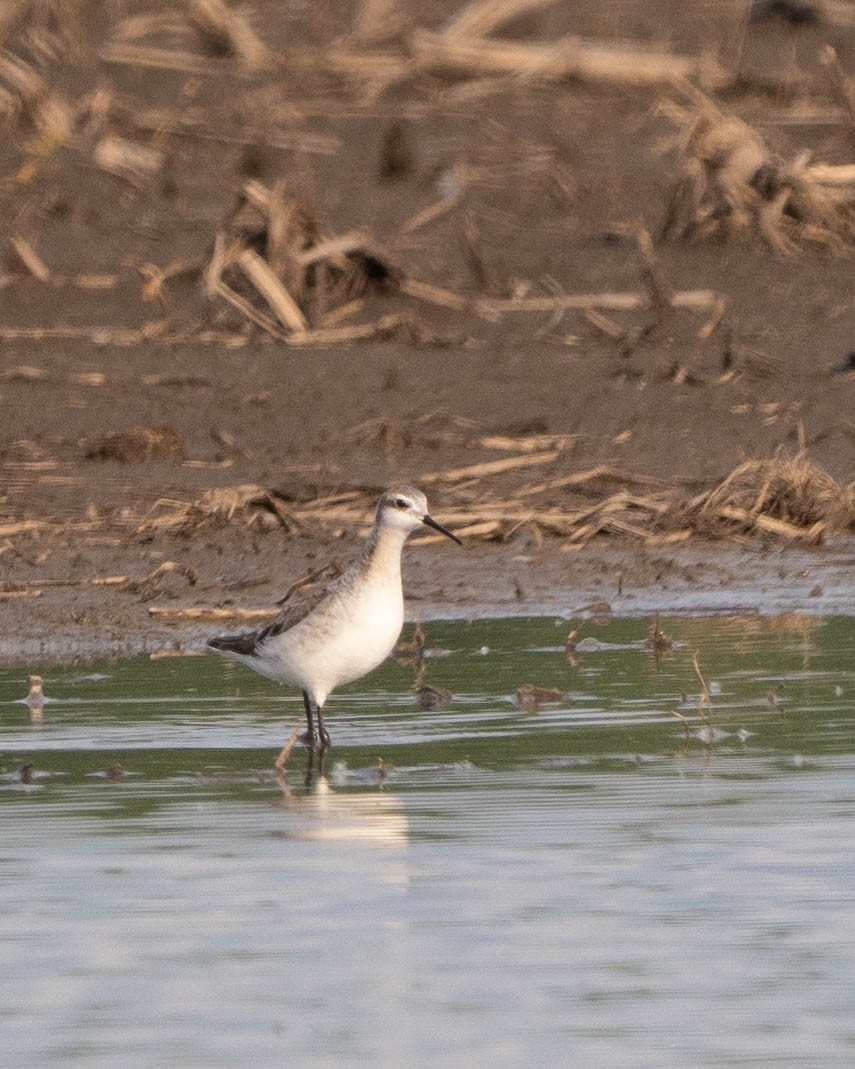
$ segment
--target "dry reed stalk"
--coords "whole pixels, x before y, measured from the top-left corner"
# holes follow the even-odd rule
[[[0,583],[0,590],[7,593],[37,589],[71,588],[85,586],[109,587],[137,593],[153,591],[159,584],[161,579],[167,574],[178,573],[187,577],[191,585],[196,584],[196,575],[193,569],[166,560],[149,574],[137,580],[125,575],[103,576],[76,579],[70,578],[47,578],[27,580],[14,583]]]
[[[321,510],[344,503],[351,502],[361,499],[365,496],[365,492],[361,490],[352,490],[317,498],[312,501],[306,503],[303,507],[303,512],[309,514],[315,510]]]
[[[380,337],[388,336],[403,326],[405,322],[401,316],[389,313],[369,323],[346,326],[322,328],[293,333],[285,339],[289,346],[299,347],[319,346],[323,347],[338,345]]]
[[[855,88],[852,81],[846,75],[840,63],[836,50],[832,46],[828,45],[820,51],[820,62],[825,69],[828,75],[833,95],[839,104],[851,132],[855,129]]]
[[[466,189],[466,182],[461,182],[458,188],[452,195],[444,197],[438,201],[421,209],[405,221],[401,229],[403,233],[410,234],[441,217],[460,204]]]
[[[139,189],[145,189],[149,187],[153,178],[162,168],[164,161],[164,153],[156,149],[129,141],[114,135],[108,135],[97,143],[94,150],[94,160],[101,169],[124,179]]]
[[[608,309],[616,311],[648,309],[652,302],[647,294],[635,292],[564,295],[545,297],[506,298],[501,299],[481,298],[474,302],[476,309],[487,315],[500,315],[508,313],[544,312],[562,310]],[[714,290],[687,290],[674,292],[669,302],[672,308],[702,311],[715,309],[723,297]]]
[[[698,696],[699,704],[699,709],[701,716],[705,721],[709,729],[712,729],[712,709],[711,694],[709,688],[700,668],[699,661],[699,653],[696,649],[693,654],[692,659],[693,668],[700,685],[700,692]],[[706,741],[711,743],[713,739],[711,735]]]
[[[472,301],[454,292],[409,278],[403,278],[400,283],[400,292],[415,299],[441,307],[463,312],[471,309],[473,305]]]
[[[0,537],[13,537],[22,534],[29,534],[41,531],[50,526],[46,521],[26,520],[12,523],[0,524]]]
[[[164,287],[169,280],[184,275],[195,275],[201,272],[206,266],[205,262],[200,256],[176,260],[162,268],[154,264],[147,263],[140,266],[138,270],[141,276],[146,280],[143,286],[143,299],[148,302],[157,299],[163,300],[165,296]]]
[[[205,621],[236,620],[244,622],[265,622],[276,616],[278,609],[251,609],[232,607],[198,606],[182,608],[157,606],[148,606],[148,612],[150,616],[166,621],[180,621],[184,620]]]
[[[84,339],[99,343],[95,340],[110,332],[102,328],[94,327],[78,327],[62,326],[50,327],[21,328],[15,327],[0,327],[0,340],[9,341],[25,340],[34,341],[61,339]],[[100,344],[109,343],[101,340]]]
[[[42,282],[48,282],[51,278],[51,273],[48,267],[35,251],[31,244],[21,237],[11,237],[10,244],[22,266],[35,278]]]
[[[238,57],[246,68],[253,70],[268,70],[273,64],[273,56],[267,46],[254,31],[243,13],[229,7],[221,0],[188,0],[187,14],[195,26],[219,50]]]
[[[223,69],[220,62],[187,51],[114,43],[102,47],[98,54],[102,61],[113,64],[161,70],[170,70],[198,76],[221,74]]]
[[[716,516],[726,520],[732,520],[745,527],[749,531],[753,529],[759,532],[775,534],[794,541],[804,541],[810,543],[819,543],[831,525],[825,521],[819,521],[806,528],[762,513],[758,514],[746,509],[721,504],[716,511]]]
[[[561,455],[561,449],[554,449],[545,452],[514,457],[474,464],[465,467],[422,474],[419,480],[424,485],[458,482],[472,478],[479,478],[528,467],[551,463]]]
[[[233,256],[234,249],[227,249],[227,243],[226,234],[222,231],[218,231],[215,236],[211,257],[203,272],[203,290],[208,299],[212,299],[218,293],[225,265]]]
[[[514,452],[529,453],[555,449],[566,450],[578,441],[580,435],[572,434],[535,434],[524,436],[489,435],[477,437],[473,443],[480,448]]]
[[[418,69],[411,59],[394,53],[363,51],[356,51],[346,47],[335,47],[323,52],[322,62],[335,74],[345,79],[357,92],[362,103],[371,103],[394,84],[401,82],[412,75]]]
[[[339,326],[349,319],[363,311],[365,307],[365,301],[361,298],[357,298],[335,308],[323,315],[321,322],[322,328],[331,328]]]
[[[158,133],[168,128],[172,135],[238,146],[252,146],[257,144],[257,134],[227,133],[207,123],[206,119],[189,114],[180,114],[169,109],[153,108],[143,110],[115,107],[116,112],[120,115],[122,122],[137,129]],[[335,156],[343,149],[342,138],[332,135],[278,128],[265,132],[265,142],[268,147],[302,153]]]
[[[482,37],[492,32],[505,23],[529,12],[554,5],[555,0],[471,0],[450,19],[443,31],[445,36],[474,37]]]
[[[251,303],[223,282],[219,280],[213,293],[223,299],[250,321],[272,336],[280,340],[287,340],[288,335],[279,329],[271,318],[258,311]]]
[[[0,52],[0,114],[4,110],[23,115],[39,132],[43,137],[53,143],[64,143],[71,135],[73,128],[73,115],[70,106],[60,95],[53,91],[31,65],[10,52]]]
[[[410,39],[412,55],[421,69],[446,69],[471,75],[498,74],[514,75],[519,78],[551,81],[572,79],[632,87],[658,87],[699,80],[710,87],[725,84],[725,76],[712,60],[701,60],[656,50],[587,40],[577,37],[565,37],[556,43],[538,44],[527,42],[495,41],[417,30]]]
[[[370,236],[365,230],[353,230],[339,236],[324,239],[296,255],[295,260],[303,268],[327,259],[340,261],[349,255],[358,252],[364,253],[372,251],[372,244]]]
[[[130,41],[139,40],[153,34],[166,33],[174,37],[182,36],[186,37],[192,32],[186,17],[178,11],[165,11],[159,13],[155,12],[140,14],[126,17],[114,25],[112,31],[115,40]]]
[[[236,262],[248,279],[268,304],[283,327],[296,332],[305,332],[308,327],[308,322],[296,302],[267,262],[251,249],[245,248],[237,257]]]
[[[116,288],[119,281],[119,276],[114,274],[79,274],[68,279],[69,283],[82,289],[93,290],[106,290]]]
[[[404,10],[399,0],[360,0],[354,16],[353,29],[353,37],[359,43],[376,44],[398,36],[410,26],[412,17],[409,11]]]

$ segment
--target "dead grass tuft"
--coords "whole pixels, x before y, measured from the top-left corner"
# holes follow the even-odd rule
[[[335,331],[334,343],[364,337],[367,325],[313,330],[313,325],[332,321],[365,293],[381,291],[394,282],[397,274],[367,233],[358,229],[334,236],[316,207],[312,191],[306,186],[288,191],[282,181],[269,188],[252,179],[245,183],[237,210],[216,236],[213,251],[204,273],[206,293],[211,300],[224,300],[246,319],[280,339],[310,344],[314,341],[330,344],[330,329]],[[369,325],[373,335],[391,328],[386,322]]]
[[[164,426],[138,426],[129,431],[111,432],[92,440],[87,444],[85,453],[86,459],[97,460],[114,460],[124,464],[139,463],[156,458],[170,458],[181,461],[185,456],[185,446],[182,438],[171,428]]]
[[[822,467],[809,459],[803,451],[791,457],[780,449],[772,458],[746,461],[713,489],[695,498],[686,505],[684,518],[697,533],[716,537],[764,535],[771,534],[795,541],[820,542],[829,534],[851,527],[855,515],[850,491],[842,486]]]
[[[680,174],[673,191],[661,229],[662,236],[675,235],[698,238],[717,236],[736,239],[760,238],[781,254],[789,254],[808,242],[838,253],[847,252],[855,241],[855,165],[835,166],[811,162],[809,152],[801,152],[790,162],[774,156],[755,129],[699,93],[692,93],[689,106],[671,102],[661,108],[679,129],[669,148],[676,152]]]

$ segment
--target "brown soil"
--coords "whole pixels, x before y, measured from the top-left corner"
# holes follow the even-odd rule
[[[675,157],[657,149],[675,130],[656,105],[682,92],[516,73],[496,78],[424,69],[380,90],[367,80],[367,62],[342,75],[335,50],[405,55],[414,28],[441,29],[460,2],[292,5],[263,0],[242,7],[274,57],[270,69],[250,69],[186,27],[162,0],[131,5],[55,0],[0,26],[0,43],[30,64],[45,86],[28,101],[10,94],[0,153],[0,604],[4,617],[0,661],[52,659],[195,643],[217,623],[170,624],[149,616],[151,606],[269,605],[302,572],[358,546],[359,532],[252,513],[166,530],[145,522],[200,499],[207,490],[253,484],[275,491],[284,508],[359,488],[369,497],[384,485],[515,455],[484,440],[550,435],[562,448],[549,463],[470,480],[427,480],[434,514],[516,499],[532,485],[602,465],[689,497],[716,484],[744,460],[800,448],[844,486],[854,480],[853,268],[848,248],[803,240],[785,257],[758,233],[655,241],[653,263],[637,234],[660,232],[678,174]],[[410,548],[407,577],[416,613],[555,611],[572,615],[598,600],[621,612],[690,604],[721,608],[746,605],[742,592],[783,585],[820,601],[828,584],[809,575],[823,558],[753,544],[730,555],[705,542],[677,549],[608,534],[577,548],[529,523],[498,540]],[[496,28],[489,40],[553,42],[568,33],[713,57],[729,76],[715,101],[752,125],[781,160],[808,149],[817,161],[848,164],[855,156],[854,127],[818,51],[833,44],[845,79],[855,64],[855,29],[815,17],[747,16],[734,4],[607,3],[541,6]],[[366,341],[293,344],[286,329],[264,330],[206,292],[202,281],[219,229],[234,234],[241,191],[249,178],[280,192],[328,236],[365,229],[379,258],[323,286],[310,276],[300,304],[309,329],[387,324]],[[645,305],[634,311],[488,311],[477,300],[627,291],[641,293]],[[114,61],[120,22],[137,13],[162,16],[136,44],[194,53],[200,60],[191,72]],[[154,151],[158,162],[121,176],[99,167],[97,147],[109,134]],[[346,37],[356,18],[384,8],[400,21],[380,44]],[[664,307],[668,292],[713,289],[724,299],[717,311]],[[399,284],[406,277],[467,298],[458,309],[408,295]],[[60,138],[36,102],[56,98],[70,109],[71,132]],[[144,587],[91,585],[91,580],[117,575],[140,581],[166,560],[180,566]],[[547,493],[531,500],[536,507],[566,508],[565,496]],[[415,227],[407,223],[435,204],[438,213]],[[246,287],[242,294],[267,316],[271,310]]]

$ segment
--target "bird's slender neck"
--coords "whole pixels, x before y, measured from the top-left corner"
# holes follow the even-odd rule
[[[407,537],[407,532],[398,527],[382,523],[377,519],[367,539],[360,556],[360,562],[364,570],[379,576],[400,576],[402,550]]]

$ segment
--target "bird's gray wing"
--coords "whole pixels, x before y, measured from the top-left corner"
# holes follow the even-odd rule
[[[290,630],[304,619],[328,596],[335,581],[331,584],[324,584],[307,588],[300,588],[298,584],[294,584],[285,596],[283,608],[276,618],[262,627],[254,630],[235,634],[222,635],[209,640],[208,646],[221,652],[251,656],[256,654],[261,646],[267,641]]]

